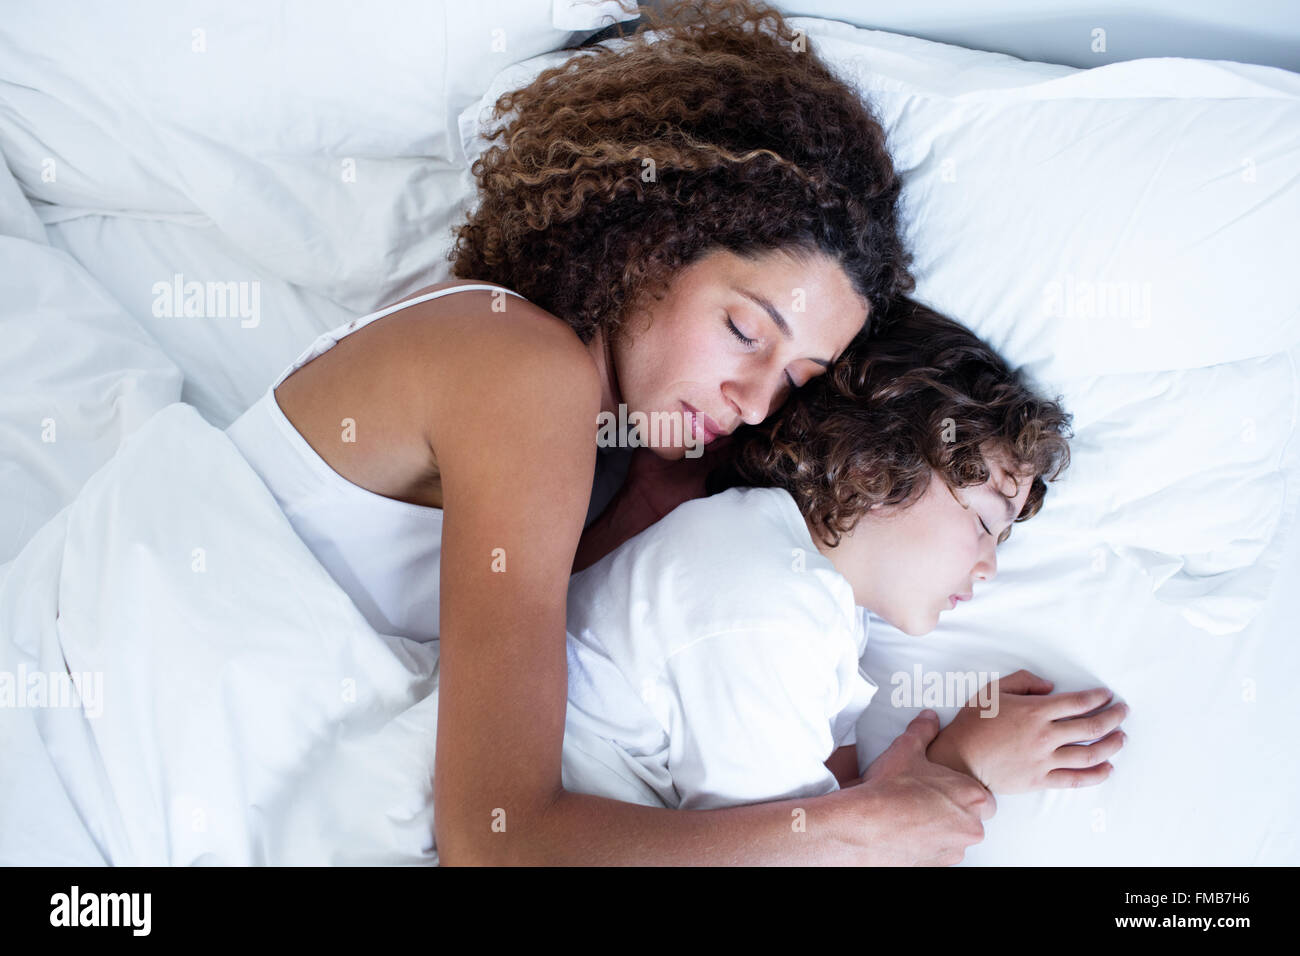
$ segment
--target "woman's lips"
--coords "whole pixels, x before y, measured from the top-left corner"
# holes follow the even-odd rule
[[[683,407],[689,415],[694,434],[706,444],[711,442],[723,434],[721,429],[711,419],[688,404],[683,402]]]
[[[955,607],[959,601],[969,601],[973,595],[969,594],[964,595],[954,594],[949,595],[950,601],[950,609]]]

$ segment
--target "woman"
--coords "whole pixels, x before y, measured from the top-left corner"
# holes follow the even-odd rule
[[[993,798],[975,782],[924,760],[938,719],[909,730],[867,773],[861,785],[801,804],[807,822],[792,839],[792,806],[774,804],[705,813],[676,813],[564,792],[559,770],[566,704],[565,599],[597,463],[597,415],[629,410],[677,416],[691,431],[650,450],[665,462],[771,413],[794,388],[823,373],[888,297],[911,287],[897,225],[898,184],[879,127],[858,98],[803,47],[779,15],[744,2],[673,5],[646,25],[664,32],[652,43],[640,31],[618,52],[595,47],[497,101],[497,117],[516,111],[475,166],[480,203],[456,237],[453,274],[473,280],[444,283],[321,337],[229,432],[312,549],[376,627],[418,639],[440,639],[440,692],[435,766],[436,842],[443,863],[953,862],[978,838]]]

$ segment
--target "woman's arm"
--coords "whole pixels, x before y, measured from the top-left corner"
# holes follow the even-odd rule
[[[526,862],[661,865],[951,865],[961,861],[967,847],[983,840],[983,825],[996,811],[996,798],[972,778],[927,761],[924,748],[938,731],[937,715],[917,717],[855,784],[823,796],[715,810],[679,811],[629,805],[602,798],[560,791],[536,842],[525,850]]]
[[[439,385],[431,399],[429,437],[441,476],[444,510],[441,554],[439,703],[434,785],[436,839],[442,863],[530,862],[545,813],[561,790],[561,748],[567,699],[565,613],[569,568],[586,512],[595,462],[595,430],[601,392],[594,365],[570,328],[514,307],[509,313],[471,316],[438,329],[448,340],[430,345],[430,381]]]
[[[569,571],[585,516],[594,464],[599,385],[589,358],[568,329],[534,319],[530,331],[496,314],[436,324],[435,340],[419,351],[431,388],[429,438],[440,468],[444,506],[441,584],[440,692],[434,788],[436,833],[441,861],[447,864],[619,864],[956,862],[964,848],[982,838],[981,818],[992,811],[985,790],[969,778],[926,762],[924,750],[934,734],[903,734],[864,783],[819,798],[709,811],[668,811],[563,791],[560,768],[567,695],[565,608]]]
[[[859,777],[856,744],[839,747],[835,750],[825,764],[836,778],[841,787],[851,786]]]

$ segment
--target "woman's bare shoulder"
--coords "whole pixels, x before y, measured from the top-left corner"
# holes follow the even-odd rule
[[[467,523],[499,521],[504,514],[543,512],[548,535],[568,549],[562,561],[567,574],[587,506],[595,462],[595,435],[602,394],[600,375],[592,355],[571,326],[532,303],[490,290],[478,290],[432,300],[431,305],[463,301],[421,324],[411,343],[420,357],[406,366],[416,381],[423,381],[424,439],[437,462],[448,502],[457,503]]]
[[[405,311],[419,311],[424,312],[441,311],[455,313],[468,312],[481,314],[486,306],[487,310],[496,314],[518,313],[547,318],[572,332],[571,328],[561,319],[504,286],[491,282],[469,279],[452,279],[426,286],[392,303],[396,305],[437,292],[464,287],[475,287],[456,294],[447,294],[410,306]]]
[[[408,316],[399,326],[417,341],[411,342],[413,353],[422,356],[421,364],[432,363],[443,377],[501,375],[535,369],[544,379],[548,373],[558,382],[598,384],[598,372],[587,346],[568,323],[533,302],[507,293],[506,287],[472,280],[451,280],[421,290],[410,298],[462,285],[493,285],[495,289],[474,289],[421,302],[395,314]]]
[[[492,286],[492,289],[472,289],[453,295],[444,295],[412,306],[405,310],[415,321],[410,324],[432,337],[453,339],[460,345],[453,353],[460,353],[460,349],[497,349],[515,344],[523,348],[541,348],[550,360],[577,366],[569,370],[576,373],[589,367],[594,375],[595,368],[586,347],[570,325],[547,310],[495,283],[469,279],[455,279],[428,286],[399,301],[406,301],[429,293],[462,286]]]

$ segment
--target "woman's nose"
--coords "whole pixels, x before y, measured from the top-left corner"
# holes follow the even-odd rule
[[[766,416],[761,407],[759,402],[754,399],[751,392],[736,384],[723,387],[723,394],[727,403],[743,423],[751,425],[759,424]]]
[[[733,405],[742,421],[750,425],[756,425],[762,422],[777,408],[782,404],[787,396],[787,389],[784,385],[784,371],[778,384],[774,386],[770,381],[744,383],[737,381],[725,386],[723,390],[728,402]]]

